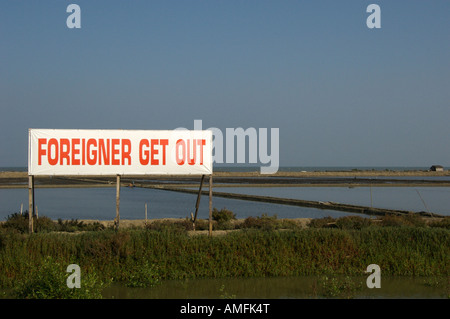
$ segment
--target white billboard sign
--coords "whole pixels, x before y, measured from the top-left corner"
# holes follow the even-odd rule
[[[75,130],[53,129],[29,129],[28,175],[207,175],[212,174],[212,132],[208,130]]]

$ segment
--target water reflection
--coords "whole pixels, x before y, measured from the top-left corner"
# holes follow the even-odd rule
[[[350,281],[354,287],[349,291],[343,291],[337,296],[332,295],[329,291],[337,287],[323,287],[327,282],[321,277],[271,277],[269,278],[242,278],[208,279],[176,280],[164,281],[160,284],[150,288],[129,288],[118,285],[114,285],[105,289],[103,296],[107,298],[134,299],[182,299],[235,298],[242,299],[253,298],[257,299],[322,298],[431,298],[448,298],[448,283],[443,278],[438,285],[434,279],[426,278],[400,277],[382,277],[381,288],[368,289],[366,285],[366,277],[338,278],[336,286],[344,280]]]

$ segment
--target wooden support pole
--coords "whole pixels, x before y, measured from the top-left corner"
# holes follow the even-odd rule
[[[145,225],[147,225],[147,203],[145,203]]]
[[[119,210],[120,204],[120,175],[117,175],[116,178],[116,217],[114,220],[114,226],[115,230],[118,230],[119,226],[120,216]]]
[[[195,215],[192,215],[192,212],[191,215],[191,219],[193,223],[193,230],[195,230],[195,224],[197,217],[197,215],[200,203],[202,189],[205,176],[206,175],[202,175],[202,176],[199,189],[197,198],[196,205]]]
[[[31,175],[29,175],[28,187],[29,199],[29,207],[28,211],[29,219],[29,232],[30,234],[33,233],[33,220],[34,192],[34,177]]]
[[[33,207],[32,212],[32,216],[34,217],[36,212],[35,197],[35,180],[33,175],[32,177],[32,195],[33,201],[32,205]]]
[[[210,175],[209,180],[209,236],[212,236],[212,175]]]

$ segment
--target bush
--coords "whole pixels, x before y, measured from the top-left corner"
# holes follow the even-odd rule
[[[48,217],[44,216],[39,217],[33,216],[33,228],[34,232],[45,232],[60,231],[64,232],[87,231],[95,231],[104,230],[105,226],[97,222],[90,224],[85,224],[73,219],[69,221],[64,221],[60,219],[56,222]],[[28,211],[26,211],[22,214],[18,213],[14,213],[8,216],[6,221],[2,227],[7,230],[19,233],[28,233],[29,229],[29,222]]]
[[[336,221],[336,226],[341,229],[355,229],[359,230],[365,227],[367,227],[371,225],[371,220],[367,218],[359,217],[361,216],[343,216],[345,217],[338,218]]]
[[[359,230],[363,228],[368,227],[374,224],[370,218],[364,218],[360,216],[351,215],[347,216],[340,217],[336,219],[331,217],[320,218],[311,220],[308,226],[312,228],[328,228],[351,229]],[[424,219],[419,215],[412,213],[407,215],[388,215],[384,216],[377,220],[377,224],[381,226],[396,227],[409,226],[418,227],[422,227],[426,226]]]
[[[219,223],[213,224],[214,231],[215,230],[231,230],[236,228],[234,223],[232,222],[234,221],[224,221]]]
[[[22,214],[18,213],[14,213],[10,215],[9,214],[5,223],[4,223],[2,227],[10,231],[21,233],[27,233],[29,228],[29,222],[28,211],[26,211]]]
[[[8,216],[6,221],[3,225],[3,227],[9,230],[20,233],[28,233],[29,229],[29,215],[27,210],[22,214],[18,213],[14,213]],[[45,216],[39,217],[41,218],[36,218],[36,216],[33,216],[33,227],[34,231],[39,232],[48,232],[52,231],[57,230],[55,223],[49,218]]]
[[[34,223],[33,228],[35,232],[46,232],[57,231],[58,229],[57,224],[49,218],[45,216],[43,216],[38,218],[34,219]]]
[[[426,225],[423,219],[419,215],[413,214],[409,214],[407,215],[387,215],[382,217],[381,221],[381,225],[384,226],[397,227],[408,226],[423,227]]]
[[[126,282],[126,287],[138,287],[142,288],[151,287],[159,283],[161,279],[158,271],[158,267],[153,264],[151,264],[146,260],[140,265],[133,264],[126,267],[128,268]]]
[[[156,220],[146,225],[146,229],[158,231],[175,232],[185,232],[192,229],[192,222],[187,219],[185,220]]]
[[[311,220],[308,224],[308,227],[315,228],[320,228],[329,227],[330,224],[332,224],[336,223],[336,219],[333,218],[328,216],[329,217],[319,218],[315,218]]]
[[[218,208],[213,208],[212,213],[212,219],[218,222],[218,223],[231,221],[236,219],[236,215],[231,211],[225,208],[222,208],[220,211],[216,209]]]
[[[445,217],[437,221],[434,221],[430,223],[429,224],[430,227],[438,227],[443,228],[450,229],[450,216],[445,216]]]
[[[404,215],[403,218],[408,226],[423,227],[427,226],[426,225],[424,218],[417,214],[411,213],[410,214]]]
[[[189,231],[193,230],[193,223],[191,219],[185,218],[187,219],[173,220],[156,220],[151,222],[146,225],[146,229],[155,231],[164,232],[178,232],[185,233]],[[209,220],[201,219],[197,219],[195,225],[195,230],[209,230]],[[214,222],[213,225],[214,228]]]
[[[203,219],[197,219],[196,222],[196,230],[208,230],[209,228],[209,220]],[[214,227],[216,223],[213,220],[213,227]],[[192,230],[192,229],[193,228],[189,229]]]
[[[85,231],[95,231],[104,230],[105,226],[98,222],[96,222],[89,224],[84,224],[82,220],[80,223],[77,219],[67,220],[63,221],[62,219],[58,219],[57,224],[57,230],[60,231],[66,232]]]
[[[220,210],[216,209],[218,208],[213,208],[212,213],[212,219],[217,222],[215,229],[223,230],[234,229],[234,225],[232,221],[236,219],[236,215],[231,211],[225,208],[223,208]]]
[[[286,219],[282,219],[278,221],[278,228],[283,229],[287,229],[296,230],[304,228],[294,220]]]
[[[269,216],[267,214],[263,214],[259,217],[255,217],[257,218],[251,216],[246,218],[242,224],[242,228],[254,228],[266,230],[273,230],[279,228],[280,224],[277,219],[277,215]]]
[[[26,278],[17,282],[14,291],[16,298],[27,299],[86,299],[90,298],[101,299],[102,297],[101,293],[106,284],[100,281],[95,274],[82,274],[81,279],[81,288],[69,288],[67,285],[67,279],[69,275],[62,265],[49,256],[44,259],[42,264],[35,272],[31,272]]]
[[[348,276],[342,277],[344,278],[338,277],[333,277],[329,278],[328,276],[323,276],[320,281],[320,288],[321,286],[320,295],[326,298],[340,298],[338,299],[344,298],[349,299],[353,298],[357,291],[361,290],[364,285],[360,282],[356,282]]]

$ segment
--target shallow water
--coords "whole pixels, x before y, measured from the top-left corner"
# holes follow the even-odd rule
[[[417,211],[429,211],[444,215],[450,215],[450,187],[259,187],[218,187],[213,190],[224,192],[255,195],[318,201],[328,201],[346,204],[360,205],[364,206],[381,208],[394,209]]]
[[[55,219],[86,219],[109,220],[115,218],[116,210],[115,188],[36,188],[35,193],[35,202],[39,216],[45,216]],[[184,218],[190,216],[190,212],[195,212],[196,195],[183,193],[160,190],[122,187],[120,195],[120,219],[145,219],[145,203],[148,203],[148,218]],[[290,206],[274,204],[213,197],[213,207],[220,209],[225,207],[233,211],[237,218],[245,218],[249,216],[260,216],[264,213],[271,215],[277,214],[278,218],[319,218],[328,216],[335,217],[354,214],[349,213],[311,208]],[[28,200],[28,189],[0,189],[0,220],[4,220],[14,212],[19,212],[21,204],[23,204],[23,211],[27,210]],[[202,196],[198,214],[198,218],[208,218],[209,212],[208,196]]]
[[[322,277],[272,277],[268,278],[242,278],[178,280],[164,281],[152,288],[128,288],[124,286],[114,285],[104,289],[103,298],[140,299],[185,299],[232,298],[245,299],[250,298],[263,299],[312,298],[432,298],[448,298],[448,284],[442,279],[437,283],[431,278],[395,277],[381,277],[381,288],[368,288],[366,284],[366,277],[355,277],[347,278],[347,282],[351,282],[353,288],[348,291],[334,295],[329,291],[334,291],[331,282],[331,278],[327,281]],[[333,284],[337,287],[344,281],[344,277],[336,278],[338,284]]]
[[[427,211],[450,216],[450,187],[359,187],[355,188],[341,187],[216,187],[215,191],[258,195],[319,201],[329,201],[382,208],[399,209],[415,211]],[[35,202],[40,216],[47,216],[53,219],[86,219],[109,220],[115,218],[115,188],[35,188]],[[120,215],[122,219],[145,219],[145,203],[148,203],[148,218],[185,218],[195,211],[196,195],[183,193],[160,190],[122,187],[120,197]],[[225,207],[233,211],[238,218],[245,218],[249,216],[259,216],[264,213],[271,215],[277,214],[278,218],[319,218],[328,216],[335,217],[354,214],[336,211],[249,201],[213,197],[213,207],[220,209]],[[28,189],[0,189],[0,220],[5,220],[7,216],[15,212],[19,212],[22,203],[24,212],[28,205]],[[207,196],[202,196],[198,214],[198,218],[208,218],[209,205]]]

